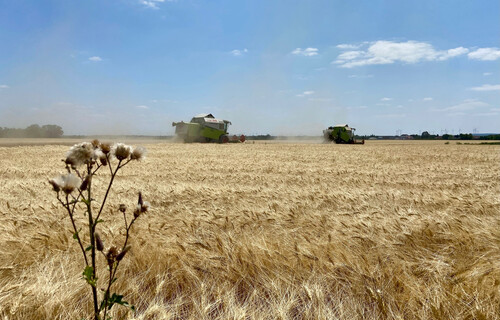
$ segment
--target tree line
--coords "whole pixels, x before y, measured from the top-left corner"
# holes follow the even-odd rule
[[[16,128],[6,128],[0,127],[0,138],[61,138],[64,132],[61,127],[56,125],[45,125],[41,126],[37,124],[32,124],[24,129]]]

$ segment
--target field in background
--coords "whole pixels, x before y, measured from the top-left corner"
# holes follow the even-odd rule
[[[265,142],[226,145],[158,143],[145,144],[149,154],[145,162],[129,164],[118,178],[105,219],[118,214],[116,209],[121,202],[132,207],[140,190],[153,209],[134,225],[131,253],[124,260],[116,290],[137,307],[137,312],[127,314],[130,319],[498,319],[500,310],[500,146],[458,145],[441,141],[368,141],[365,145],[306,144]],[[73,239],[69,220],[58,204],[46,180],[63,171],[62,159],[69,147],[57,145],[0,147],[0,319],[80,319],[90,310],[88,289],[80,277],[83,268],[77,246]],[[120,237],[118,225],[102,224],[101,232],[107,247]],[[122,312],[116,312],[115,319],[123,318]]]

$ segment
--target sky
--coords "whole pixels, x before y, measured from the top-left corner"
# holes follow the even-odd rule
[[[173,121],[188,120],[198,113],[213,113],[215,117],[232,121],[229,134],[320,135],[327,126],[345,123],[357,129],[356,134],[393,135],[397,133],[445,133],[500,132],[500,0],[426,0],[412,1],[390,0],[264,0],[0,0],[0,127],[24,128],[32,124],[59,124],[66,134],[113,134],[168,135],[174,134]]]

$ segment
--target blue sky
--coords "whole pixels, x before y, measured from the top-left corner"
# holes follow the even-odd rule
[[[435,133],[484,132],[500,132],[500,2],[496,0],[473,1],[443,0],[302,1],[102,0],[10,0],[0,0],[0,127],[25,127],[33,123],[61,125],[67,134],[131,134],[164,135],[173,133],[172,121],[189,120],[192,115],[205,112],[233,122],[229,133],[303,135],[321,135],[321,130],[332,124],[345,123],[357,128],[357,134],[419,133],[424,130]]]

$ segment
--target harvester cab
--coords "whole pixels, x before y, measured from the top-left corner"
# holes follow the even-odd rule
[[[186,142],[214,142],[223,143],[232,142],[228,135],[228,127],[231,123],[230,121],[217,119],[211,114],[200,114],[193,117],[189,123],[183,122],[173,122],[172,126],[176,127],[175,133]]]
[[[340,124],[338,125],[332,126],[325,130],[323,130],[324,139],[327,142],[333,141],[338,144],[342,143],[351,144],[364,144],[364,140],[360,141],[356,141],[355,138],[354,131],[357,129],[349,127],[347,124]]]

